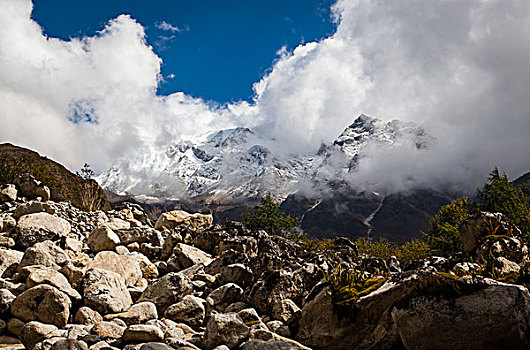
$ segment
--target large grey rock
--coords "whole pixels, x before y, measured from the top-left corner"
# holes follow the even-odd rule
[[[70,223],[63,219],[44,212],[23,215],[18,221],[16,227],[16,240],[17,246],[24,249],[32,246],[36,243],[42,242],[48,240],[55,240],[61,237],[67,236],[71,229]]]
[[[26,349],[31,350],[38,343],[44,340],[52,337],[57,335],[58,329],[55,325],[45,324],[35,321],[31,321],[24,326],[20,332],[19,338],[24,345]]]
[[[191,230],[195,231],[207,229],[211,227],[213,222],[213,216],[210,214],[198,214],[200,213],[191,214],[182,210],[176,210],[161,214],[155,224],[155,229],[166,229],[171,230],[180,225],[185,225]]]
[[[206,327],[203,344],[205,349],[210,350],[220,345],[226,345],[231,349],[235,349],[249,337],[250,332],[248,327],[244,323],[242,319],[235,313],[229,313],[225,314],[217,313],[213,313],[209,320]]]
[[[238,263],[236,264],[231,264],[222,268],[219,278],[219,283],[223,284],[230,283],[234,283],[243,287],[248,286],[252,282],[254,275],[251,269],[243,264]]]
[[[110,251],[114,250],[116,246],[120,244],[120,239],[109,227],[105,225],[101,225],[92,230],[87,239],[87,244],[92,252],[96,253],[107,250]]]
[[[45,212],[52,215],[55,213],[55,209],[47,202],[35,201],[36,200],[25,203],[18,206],[13,214],[13,218],[17,220],[21,217],[25,215],[42,212]]]
[[[79,308],[74,318],[74,322],[77,323],[84,325],[94,325],[103,321],[103,317],[97,312],[86,306],[82,306],[84,307]]]
[[[311,350],[311,349],[293,340],[279,335],[272,332],[268,330],[262,329],[252,329],[250,332],[250,338],[248,339],[255,340],[260,340],[265,341],[270,344],[264,344],[266,349],[273,345],[268,342],[280,342],[283,347],[285,343],[290,345],[292,350]]]
[[[321,288],[320,292],[314,291],[316,295],[308,300],[302,309],[302,317],[299,323],[299,330],[296,337],[303,344],[317,350],[333,349],[342,350],[356,349],[389,350],[398,348],[400,343],[399,335],[390,314],[394,304],[411,294],[410,289],[402,285],[393,285],[389,284],[388,289],[384,286],[376,295],[367,297],[362,304],[358,304],[354,320],[347,316],[352,313],[343,308],[342,314],[334,304],[331,291],[328,287]]]
[[[527,289],[521,286],[497,284],[467,295],[463,295],[455,298],[442,298],[434,296],[423,296],[414,298],[406,305],[392,310],[392,317],[396,324],[405,348],[418,350],[427,349],[530,349],[530,296]]]
[[[34,265],[41,265],[46,267],[50,267],[54,269],[58,269],[62,266],[67,264],[70,260],[70,259],[66,252],[50,241],[46,241],[35,244],[33,247],[26,249],[18,267],[19,273],[24,267]]]
[[[12,216],[11,214],[7,213],[2,213],[4,214],[0,214],[0,232],[8,232],[13,228],[16,226],[16,221]]]
[[[0,202],[15,201],[17,198],[17,190],[14,184],[8,184],[0,186]]]
[[[64,327],[68,321],[70,313],[71,302],[67,295],[52,286],[44,285],[39,285],[25,291],[14,300],[11,306],[11,315],[25,321],[40,321],[46,323],[55,325],[58,327]]]
[[[253,339],[246,342],[241,345],[240,350],[295,350],[298,349],[290,343],[282,341],[273,340],[267,341],[257,339]]]
[[[11,306],[16,297],[12,292],[7,289],[0,289],[0,319],[6,319],[9,314]]]
[[[94,259],[88,264],[88,268],[98,268],[114,272],[120,275],[127,286],[134,286],[142,276],[142,273],[138,262],[134,257],[123,255],[118,255],[117,253],[109,251],[102,251],[97,254]]]
[[[288,299],[283,299],[273,304],[272,315],[274,319],[275,319],[291,325],[296,324],[301,317],[301,310],[292,300]]]
[[[240,301],[243,294],[242,288],[237,285],[233,283],[228,283],[216,289],[209,294],[206,300],[209,310],[224,311],[226,307],[233,303]]]
[[[87,350],[89,349],[87,345],[84,341],[73,339],[61,339],[56,342],[52,345],[50,350]]]
[[[72,288],[70,284],[64,275],[57,271],[51,268],[39,266],[35,266],[37,267],[31,269],[31,272],[28,277],[26,281],[26,286],[30,288],[40,284],[47,284],[55,287],[65,293],[74,300],[81,300],[81,295],[76,290]]]
[[[156,247],[161,247],[164,243],[164,238],[160,231],[150,228],[132,228],[128,229],[121,229],[114,232],[119,236],[121,245],[128,245],[132,243],[136,243],[140,244],[145,243],[149,243]]]
[[[156,307],[153,303],[149,302],[142,302],[137,304],[132,305],[127,311],[115,314],[110,314],[105,316],[105,319],[108,320],[118,318],[124,321],[128,325],[143,323],[149,320],[158,318]]]
[[[177,303],[172,305],[167,309],[165,313],[165,317],[174,321],[178,322],[182,322],[188,324],[192,326],[200,326],[204,323],[205,317],[205,310],[206,302],[204,299],[194,296],[190,295],[186,295],[181,301]]]
[[[144,255],[140,253],[132,253],[130,256],[134,258],[139,264],[142,274],[143,278],[144,278],[149,281],[150,281],[158,277],[159,272],[157,266],[149,260],[149,258]]]
[[[122,337],[126,328],[126,327],[118,325],[118,324],[113,322],[101,321],[94,325],[91,329],[91,333],[108,339],[118,339]]]
[[[177,302],[186,295],[191,294],[193,290],[192,284],[189,278],[178,273],[170,273],[154,281],[143,293],[137,302],[149,301],[155,303],[159,315],[163,314],[169,306]]]
[[[83,298],[86,305],[103,314],[120,312],[129,308],[132,304],[132,299],[125,285],[121,276],[114,272],[96,268],[92,268],[87,271],[82,282]]]
[[[289,271],[281,269],[264,273],[262,275],[258,281],[254,283],[247,294],[247,302],[255,307],[260,314],[270,314],[272,311],[272,307],[280,300],[288,298],[292,300],[296,303],[301,304],[301,299],[305,288],[301,274],[295,274]]]
[[[22,259],[24,255],[23,253],[15,250],[8,249],[4,249],[0,248],[0,278],[3,278],[6,273],[10,275],[15,272],[18,267],[18,265]]]
[[[48,187],[44,185],[39,181],[29,174],[25,173],[20,175],[15,178],[14,183],[18,188],[18,195],[21,197],[25,197],[28,199],[33,199],[40,198],[45,201],[50,199],[50,191]]]
[[[482,238],[490,235],[519,236],[521,235],[520,230],[509,222],[509,221],[503,214],[499,213],[480,212],[479,214],[476,214],[465,220],[462,224],[459,230],[462,240],[463,249],[464,253],[471,255],[475,255]]]
[[[164,339],[164,334],[161,329],[153,325],[130,325],[125,331],[123,335],[123,342],[155,342],[160,341]]]
[[[190,267],[197,264],[202,263],[207,264],[212,260],[210,255],[204,252],[197,248],[181,243],[177,243],[173,251],[173,254],[168,262],[168,268],[172,271],[179,271]]]

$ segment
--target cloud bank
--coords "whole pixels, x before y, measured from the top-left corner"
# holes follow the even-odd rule
[[[188,96],[183,92],[161,97],[155,93],[160,80],[161,60],[147,43],[143,27],[128,15],[122,15],[111,21],[96,36],[63,40],[46,37],[39,25],[30,18],[32,7],[31,1],[5,0],[0,5],[0,142],[10,142],[31,148],[58,160],[75,171],[87,160],[98,171],[104,170],[119,157],[136,157],[176,140],[238,125],[248,126],[267,136],[276,138],[288,154],[312,152],[324,141],[331,141],[361,112],[385,120],[397,119],[419,123],[438,140],[429,151],[416,151],[406,142],[391,148],[371,147],[351,182],[404,190],[410,184],[461,184],[468,189],[481,182],[495,164],[514,177],[530,169],[528,156],[530,123],[530,64],[530,4],[525,0],[387,2],[362,0],[339,0],[332,6],[337,32],[321,41],[301,44],[291,52],[281,50],[269,73],[256,83],[254,102],[218,105]]]

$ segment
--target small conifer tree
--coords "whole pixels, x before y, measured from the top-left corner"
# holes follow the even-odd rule
[[[259,230],[265,230],[267,233],[277,235],[285,235],[292,231],[292,229],[298,225],[299,219],[291,217],[290,215],[286,215],[273,200],[270,194],[267,194],[266,196],[260,199],[260,204],[254,206],[253,211],[247,210],[242,215],[242,222],[248,229],[256,231]]]

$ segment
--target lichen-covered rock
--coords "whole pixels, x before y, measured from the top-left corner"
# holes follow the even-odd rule
[[[120,244],[120,239],[107,225],[101,225],[92,230],[88,237],[87,244],[92,252],[96,253],[107,250],[110,251],[114,250],[116,246]]]
[[[137,302],[149,301],[154,303],[157,308],[158,314],[163,314],[169,306],[177,302],[186,295],[191,294],[193,290],[192,284],[189,278],[178,273],[170,273],[154,281],[143,293]]]
[[[132,299],[120,275],[111,271],[96,268],[92,268],[87,271],[82,282],[83,298],[86,305],[103,314],[112,313],[117,313],[128,309],[132,304]]]
[[[67,324],[70,314],[71,302],[66,294],[51,286],[47,285],[39,285],[25,291],[14,300],[11,306],[11,315],[25,321],[40,321],[46,323],[55,325],[58,327],[63,327]]]
[[[220,345],[226,345],[231,349],[235,349],[249,337],[250,332],[248,327],[244,323],[242,319],[235,313],[229,313],[225,314],[217,313],[213,313],[209,320],[206,327],[203,344],[205,349],[210,350]]]
[[[42,242],[48,240],[55,240],[61,237],[67,236],[71,229],[70,223],[64,219],[44,212],[23,215],[18,221],[16,227],[17,234],[16,239],[17,246],[24,249],[32,246],[36,243]]]
[[[130,256],[124,255],[120,255],[114,252],[108,251],[102,251],[97,254],[92,261],[88,264],[88,268],[98,268],[114,272],[120,275],[127,286],[134,286],[142,276],[140,266],[137,260]]]

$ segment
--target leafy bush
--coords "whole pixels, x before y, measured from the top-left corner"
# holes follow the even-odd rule
[[[386,261],[392,256],[396,256],[401,263],[407,263],[411,261],[425,258],[431,256],[429,245],[424,241],[418,239],[414,239],[401,245],[394,243],[382,238],[375,241],[371,241],[364,237],[356,240],[355,243],[357,245],[359,253],[381,258]]]
[[[482,188],[477,190],[478,207],[481,211],[498,212],[502,213],[508,217],[515,225],[519,227],[526,237],[530,229],[530,211],[528,206],[529,200],[522,190],[514,186],[508,179],[506,174],[501,175],[496,167],[489,175],[488,182]]]
[[[369,294],[376,290],[386,282],[387,278],[381,277],[371,278],[366,275],[363,271],[354,269],[353,270],[345,269],[339,264],[333,268],[330,274],[326,279],[330,286],[332,291],[333,300],[336,305],[344,305],[355,310],[355,302],[361,297]]]
[[[427,243],[435,254],[445,256],[450,256],[460,251],[462,243],[459,231],[459,227],[464,220],[470,215],[470,201],[464,197],[458,199],[447,205],[443,206],[440,210],[430,222],[431,227],[429,231],[426,235]]]
[[[253,207],[253,212],[248,210],[243,213],[242,218],[242,222],[248,229],[257,231],[258,230],[265,230],[268,234],[285,235],[293,230],[292,229],[298,225],[299,219],[291,217],[290,215],[286,215],[273,200],[270,194],[267,194],[266,196],[260,199],[260,204]]]

